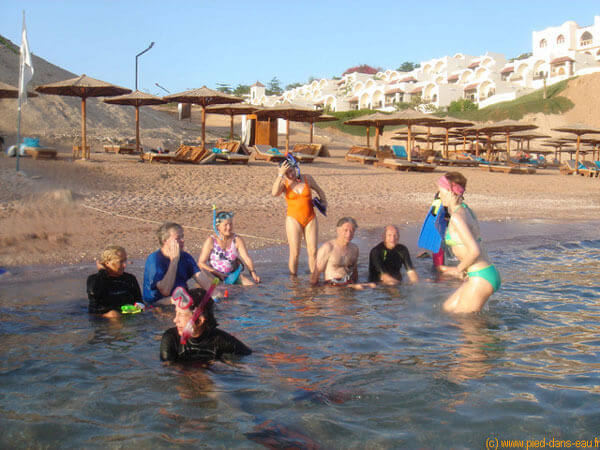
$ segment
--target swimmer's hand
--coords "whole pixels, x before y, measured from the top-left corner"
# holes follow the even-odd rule
[[[106,270],[106,266],[102,263],[99,261],[97,260],[95,261],[98,271],[102,270]]]
[[[172,261],[178,261],[181,253],[181,249],[179,243],[176,238],[172,237],[170,237],[168,242],[166,256]]]
[[[289,170],[291,166],[288,160],[285,160],[279,168],[278,170],[278,174],[282,177],[286,174],[287,170]]]
[[[463,280],[466,278],[466,273],[463,271],[456,268],[458,267],[452,266],[441,265],[437,267],[439,271],[440,272],[446,275]]]

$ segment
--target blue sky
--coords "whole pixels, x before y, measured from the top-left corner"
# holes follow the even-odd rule
[[[257,80],[266,84],[276,75],[283,86],[295,82],[305,82],[310,77],[329,77],[340,74],[349,67],[364,63],[381,68],[395,68],[405,61],[416,62],[459,52],[476,55],[491,51],[505,54],[509,58],[531,50],[531,32],[572,20],[583,26],[593,24],[594,15],[600,15],[600,0],[526,0],[480,1],[389,0],[370,1],[252,0],[141,1],[77,0],[0,0],[0,33],[20,46],[21,12],[26,12],[30,48],[33,53],[74,73],[87,75],[130,88],[134,87],[135,55],[155,40],[155,47],[139,58],[139,88],[158,95],[164,94],[154,83],[159,83],[173,93],[206,85],[213,88],[219,83],[250,84]]]

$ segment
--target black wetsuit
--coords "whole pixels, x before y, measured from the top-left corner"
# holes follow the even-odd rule
[[[98,273],[90,275],[87,280],[87,291],[89,302],[88,309],[90,313],[99,314],[104,314],[112,310],[121,311],[121,306],[138,302],[142,302],[142,298],[140,288],[136,278],[133,274],[125,273],[118,277],[113,277],[109,276],[106,270],[102,269]]]
[[[241,356],[249,355],[252,351],[239,340],[227,333],[217,328],[205,332],[200,336],[196,338],[189,338],[185,345],[181,345],[180,337],[175,326],[164,332],[161,342],[160,351],[160,359],[163,361],[182,362],[187,361],[209,361],[221,358],[222,354],[231,354]]]
[[[409,252],[406,246],[399,244],[389,251],[385,246],[383,242],[381,242],[371,250],[369,257],[369,282],[377,282],[381,281],[381,274],[385,273],[399,280],[402,280],[401,270],[403,265],[407,270],[413,270],[413,267]]]

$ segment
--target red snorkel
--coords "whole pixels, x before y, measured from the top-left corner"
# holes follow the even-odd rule
[[[194,329],[194,325],[198,319],[200,315],[204,312],[206,307],[208,303],[211,299],[211,295],[219,281],[216,277],[211,284],[204,297],[200,303],[195,309],[192,316],[191,320],[187,323],[181,335],[180,341],[181,345],[185,345],[188,339],[192,336]]]

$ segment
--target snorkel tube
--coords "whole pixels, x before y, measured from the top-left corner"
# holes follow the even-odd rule
[[[186,325],[182,333],[180,340],[181,345],[185,345],[190,337],[192,336],[194,329],[194,325],[200,316],[204,311],[207,305],[210,300],[211,295],[219,281],[219,279],[215,277],[212,282],[204,297],[200,303],[195,309],[191,319]]]
[[[212,208],[213,212],[213,229],[217,237],[219,237],[219,233],[216,224],[216,206],[214,203]]]

